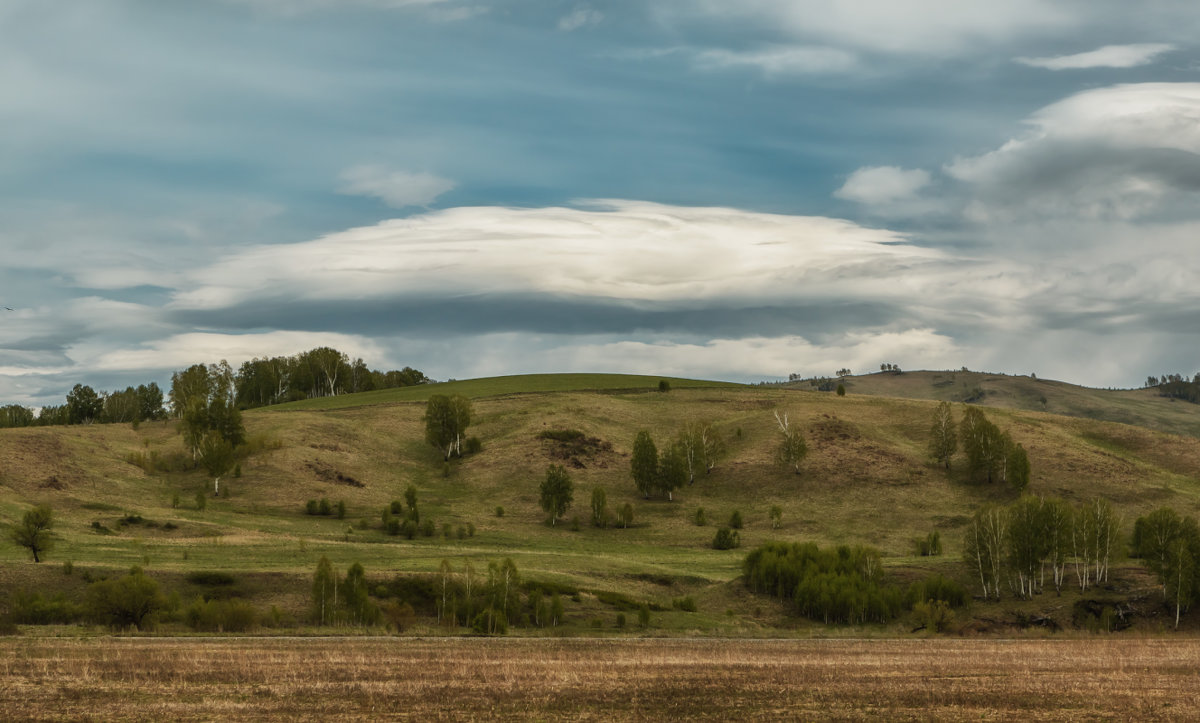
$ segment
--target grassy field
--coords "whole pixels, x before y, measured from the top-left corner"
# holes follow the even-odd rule
[[[0,544],[0,585],[80,594],[87,574],[99,575],[139,565],[187,599],[202,592],[182,582],[188,572],[219,569],[237,575],[241,591],[258,605],[278,604],[298,617],[304,616],[308,582],[320,556],[328,556],[340,571],[358,560],[376,583],[400,574],[431,573],[446,559],[456,571],[511,557],[526,578],[563,584],[583,591],[568,607],[569,630],[587,634],[598,621],[608,630],[616,611],[595,596],[609,590],[668,609],[656,617],[656,628],[674,634],[759,635],[810,629],[770,600],[749,595],[737,580],[745,550],[770,539],[875,545],[894,579],[902,583],[933,571],[971,583],[959,559],[962,530],[974,509],[988,501],[1008,503],[1016,494],[1001,486],[968,482],[960,467],[947,475],[924,452],[933,402],[855,394],[840,398],[832,394],[770,387],[695,386],[673,379],[670,393],[622,385],[596,392],[597,377],[522,377],[516,386],[496,380],[452,383],[475,392],[472,434],[482,439],[484,451],[444,468],[439,454],[422,441],[423,400],[384,402],[369,394],[335,398],[338,409],[279,408],[249,411],[244,419],[260,450],[242,462],[242,477],[222,480],[228,496],[210,497],[205,510],[195,509],[195,495],[212,489],[202,471],[150,472],[126,460],[132,455],[182,456],[183,445],[172,423],[0,430],[0,521],[11,524],[34,503],[47,503],[57,513],[57,546],[40,566],[12,543]],[[987,415],[1028,449],[1034,471],[1030,491],[1078,502],[1099,495],[1114,501],[1129,528],[1135,517],[1167,503],[1185,515],[1200,512],[1200,444],[1195,439],[1122,424],[998,407]],[[726,438],[730,454],[715,470],[676,492],[673,501],[641,499],[629,478],[629,453],[637,430],[649,429],[662,447],[688,419],[712,421]],[[383,534],[379,513],[410,484],[417,486],[422,518],[434,521],[435,535],[408,540]],[[538,505],[538,485],[550,463],[566,464],[576,484],[567,523],[551,527]],[[805,429],[810,453],[798,477],[773,465],[777,410]],[[628,529],[598,529],[589,524],[591,492],[604,487],[610,508],[632,504],[636,523]],[[974,615],[1008,619],[1023,606],[1069,624],[1073,598],[979,607]],[[741,550],[713,551],[712,536],[736,509],[745,518]],[[578,429],[596,442],[582,450],[566,450],[538,434],[551,429]],[[1154,584],[1132,563],[1117,568],[1125,593],[1144,596]],[[305,500],[325,498],[347,504],[346,519],[303,515]],[[911,542],[937,529],[947,549],[942,557],[915,558]],[[670,611],[672,599],[693,596],[698,612]],[[784,510],[780,527],[771,526],[768,511],[776,504]],[[709,524],[695,525],[695,511],[703,507]],[[545,385],[574,386],[573,390],[531,391]],[[62,562],[72,561],[76,574],[63,575]],[[606,377],[613,384],[629,385],[628,377]],[[883,633],[903,634],[901,623]],[[459,540],[458,527],[475,531]],[[132,513],[142,521],[121,524]]]
[[[194,720],[228,719],[311,720],[352,717],[473,720],[487,717],[547,720],[777,720],[781,719],[990,720],[1195,720],[1200,714],[1200,641],[1159,639],[800,641],[535,640],[429,639],[190,640],[138,639],[0,640],[0,707],[8,720],[119,719]]]

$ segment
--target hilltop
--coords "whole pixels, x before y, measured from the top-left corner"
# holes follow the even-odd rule
[[[960,370],[956,371],[928,371],[882,372],[846,377],[842,380],[848,393],[897,398],[958,402],[988,407],[1041,412],[1074,417],[1123,423],[1176,434],[1200,437],[1200,406],[1162,396],[1153,388],[1131,389],[1098,389],[1030,376],[1022,376]],[[808,381],[787,384],[791,388],[812,388]]]
[[[581,591],[567,614],[582,631],[600,615],[610,615],[612,594],[656,603],[666,629],[748,635],[802,625],[775,602],[751,594],[737,581],[745,551],[771,539],[873,545],[883,551],[886,567],[903,581],[936,570],[971,584],[959,560],[963,527],[980,504],[1015,500],[1010,488],[966,481],[961,463],[948,475],[925,455],[933,401],[858,393],[869,382],[933,381],[935,372],[851,380],[849,395],[671,379],[671,391],[657,392],[658,377],[596,376],[534,376],[474,380],[330,398],[247,411],[244,418],[255,452],[241,463],[241,477],[223,481],[231,492],[195,510],[194,496],[212,486],[201,470],[147,471],[144,459],[181,460],[183,447],[173,422],[0,430],[0,519],[11,524],[33,503],[48,503],[57,513],[59,542],[48,562],[35,567],[14,544],[0,545],[0,580],[10,587],[35,583],[77,593],[84,581],[61,573],[58,564],[69,559],[78,569],[119,570],[138,564],[176,586],[185,599],[205,591],[182,580],[189,571],[223,570],[238,576],[241,595],[304,615],[312,569],[323,554],[341,571],[357,560],[377,582],[397,573],[433,573],[444,558],[457,570],[511,557],[525,577]],[[1118,423],[996,406],[987,415],[1028,449],[1033,468],[1030,491],[1078,502],[1098,495],[1113,501],[1127,522],[1165,503],[1188,515],[1200,509],[1200,442],[1193,438]],[[729,455],[715,470],[676,492],[674,501],[642,500],[629,475],[630,452],[637,430],[649,430],[661,447],[689,420],[712,421],[727,441]],[[482,441],[482,451],[444,468],[439,453],[423,441],[424,398],[441,391],[473,394],[474,420],[468,432]],[[538,485],[551,463],[566,465],[575,482],[574,503],[566,518],[579,517],[579,529],[548,525],[538,503]],[[417,487],[423,518],[435,522],[435,535],[410,540],[382,533],[380,511],[411,484]],[[777,410],[804,428],[810,452],[799,477],[773,465]],[[632,504],[636,523],[628,530],[590,526],[590,493],[603,486],[611,509]],[[739,550],[711,550],[714,532],[737,509],[746,521]],[[913,540],[937,529],[946,542],[943,557],[914,557]],[[306,500],[323,498],[346,504],[346,519],[304,515]],[[592,442],[571,450],[540,436],[545,430],[576,430]],[[699,613],[670,611],[673,598],[695,596]],[[1134,566],[1119,575],[1125,585],[1145,586],[1147,577]],[[781,526],[772,529],[770,507],[782,508]],[[696,526],[693,515],[702,506],[709,524]],[[1062,387],[1046,382],[1047,402]],[[474,530],[460,540],[458,528]]]

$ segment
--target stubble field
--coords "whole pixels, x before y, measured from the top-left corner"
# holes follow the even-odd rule
[[[583,640],[478,639],[265,639],[43,638],[0,640],[0,712],[6,720],[115,719],[213,719],[312,720],[339,717],[463,719],[853,719],[1194,720],[1200,717],[1200,641],[1151,639],[975,640],[950,639],[849,641]]]

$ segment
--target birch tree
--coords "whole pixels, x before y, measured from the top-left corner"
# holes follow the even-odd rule
[[[776,460],[783,468],[791,468],[798,476],[801,472],[800,466],[808,451],[806,442],[800,429],[790,424],[787,412],[781,416],[777,410],[775,416],[781,435],[776,452]]]
[[[950,402],[941,401],[935,410],[930,433],[929,454],[949,471],[952,457],[957,450],[958,446],[957,430],[954,423]]]
[[[963,558],[974,574],[978,576],[984,598],[1000,599],[1000,584],[1004,567],[1004,559],[1007,525],[1007,515],[1004,509],[995,505],[986,505],[977,511],[967,529],[964,543]]]
[[[444,462],[454,456],[461,456],[462,438],[471,421],[471,407],[470,400],[460,395],[451,396],[435,394],[428,399],[424,417],[426,441],[443,453]]]

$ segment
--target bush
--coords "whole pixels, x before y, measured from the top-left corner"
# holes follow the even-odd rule
[[[638,609],[638,620],[640,628],[645,628],[649,626],[650,620],[650,610],[648,605],[642,604]]]
[[[914,551],[921,556],[936,556],[942,554],[942,546],[939,532],[935,530],[930,533],[923,539],[919,538],[914,541]]]
[[[397,518],[389,517],[386,522],[385,526],[385,530],[388,535],[397,536],[401,534],[403,524],[401,520]]]
[[[933,574],[920,581],[915,582],[910,585],[905,597],[905,603],[907,607],[913,607],[919,603],[933,601],[944,601],[952,607],[960,607],[966,604],[969,599],[968,592],[962,585],[939,574]]]
[[[919,627],[923,627],[928,631],[936,633],[946,631],[954,622],[955,614],[948,602],[941,600],[934,600],[930,601],[917,603],[913,609],[914,621],[918,623]]]
[[[698,526],[705,526],[707,521],[705,510],[702,506],[695,511],[693,518],[693,522]]]
[[[488,609],[480,613],[472,620],[471,627],[475,633],[485,635],[505,635],[508,631],[508,623],[503,614],[493,608]]]
[[[207,504],[207,498],[204,491],[198,491],[195,496],[195,506],[198,511],[205,511]]]
[[[467,438],[464,447],[464,454],[475,454],[481,452],[483,448],[481,440],[475,436]]]
[[[624,612],[619,612],[616,616],[616,627],[620,629],[625,628],[627,623],[626,616]]]
[[[315,515],[319,514],[318,509],[318,503],[316,499],[311,499],[306,502],[305,509],[305,513],[308,515]]]
[[[198,596],[184,612],[184,620],[193,630],[212,632],[246,632],[258,626],[260,617],[255,608],[248,602],[238,598],[226,600],[212,600],[206,601]]]
[[[505,508],[502,506],[495,506],[495,516],[499,518],[504,517],[505,512]]]
[[[317,514],[324,516],[332,515],[332,506],[327,498],[321,498],[318,503]]]
[[[418,531],[418,525],[410,519],[406,519],[400,524],[399,533],[401,534],[410,540],[414,539]]]
[[[686,597],[674,599],[671,606],[675,609],[687,612],[697,612],[697,607],[695,601],[691,596],[684,596]]]
[[[456,538],[461,541],[467,537],[467,531],[465,527],[460,525],[456,529]]]
[[[658,383],[658,391],[664,393],[669,392],[671,388],[669,381],[665,380],[660,380]]]
[[[140,568],[134,567],[130,573],[116,580],[102,580],[91,584],[85,591],[84,609],[87,616],[97,623],[116,628],[136,627],[143,630],[152,627],[157,623],[158,613],[165,609],[167,602],[159,591],[157,582],[145,575]]]
[[[403,603],[393,600],[388,600],[380,607],[388,628],[394,629],[398,633],[402,633],[413,625],[416,619],[416,613],[412,605],[407,602]]]
[[[9,615],[13,623],[33,625],[67,624],[76,622],[82,617],[83,611],[81,607],[67,600],[61,592],[50,598],[44,598],[41,593],[18,590],[11,595]]]
[[[733,549],[740,546],[740,536],[738,532],[725,527],[718,529],[712,543],[713,548],[719,550],[726,550]]]
[[[434,522],[427,518],[420,526],[421,534],[426,537],[433,537],[436,530]]]
[[[476,528],[475,528],[474,524],[469,522],[467,526],[467,533],[468,537],[474,537]]]
[[[346,515],[346,505],[344,500],[338,500],[336,507],[336,515],[337,519],[344,519]]]
[[[731,529],[740,530],[743,526],[743,520],[740,511],[735,510],[731,515],[728,525]]]

